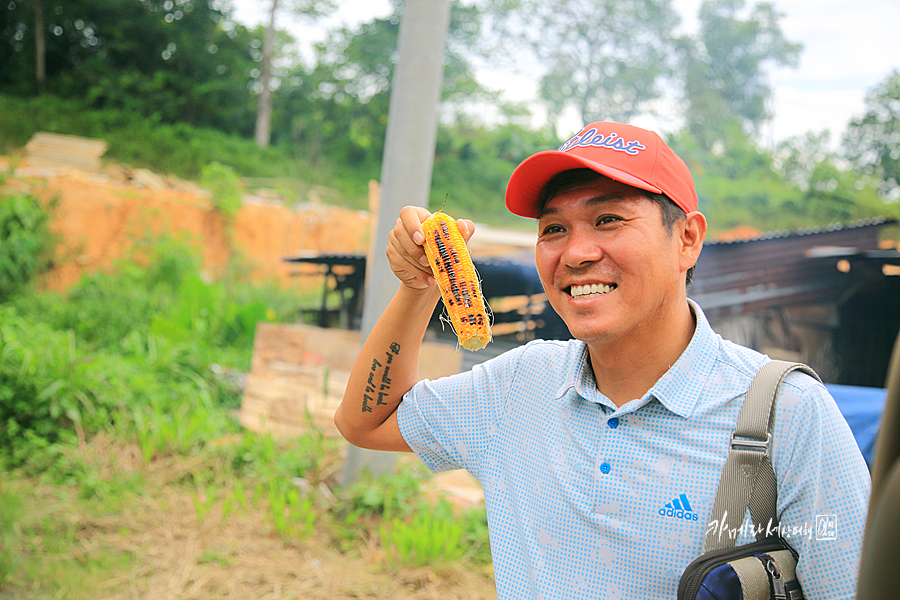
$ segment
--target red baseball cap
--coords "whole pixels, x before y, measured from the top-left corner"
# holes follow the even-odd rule
[[[557,150],[539,152],[524,160],[513,172],[506,190],[506,204],[511,213],[536,219],[542,190],[552,177],[566,170],[581,168],[588,168],[619,182],[647,191],[665,194],[688,214],[698,209],[698,199],[691,174],[686,164],[666,144],[658,134],[648,130],[615,122],[598,122],[587,125]]]

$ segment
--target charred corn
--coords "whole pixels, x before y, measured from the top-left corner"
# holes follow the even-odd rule
[[[439,288],[453,328],[462,346],[471,351],[484,348],[491,339],[490,324],[482,294],[479,280],[465,243],[454,219],[442,212],[436,212],[423,223],[425,238],[424,248]]]

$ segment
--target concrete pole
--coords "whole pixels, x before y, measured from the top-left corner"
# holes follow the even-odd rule
[[[446,37],[450,13],[449,0],[406,0],[404,13],[400,23],[398,49],[399,56],[393,79],[381,179],[381,198],[376,227],[375,250],[368,265],[361,330],[362,339],[366,338],[396,291],[398,283],[390,270],[384,250],[391,230],[401,208],[406,205],[427,206],[432,174]],[[393,468],[395,457],[393,453],[370,451],[350,446],[342,479],[344,485],[355,480],[364,468],[378,475]]]

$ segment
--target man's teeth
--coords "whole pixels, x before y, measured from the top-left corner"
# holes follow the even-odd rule
[[[598,284],[588,284],[584,285],[573,285],[570,289],[570,295],[574,298],[585,297],[605,294],[616,288],[616,285]]]

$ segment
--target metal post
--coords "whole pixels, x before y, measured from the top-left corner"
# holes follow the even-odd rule
[[[364,341],[396,291],[398,283],[390,270],[384,250],[390,231],[401,208],[407,204],[427,206],[431,183],[446,36],[450,12],[449,0],[407,0],[399,28],[398,61],[393,80],[381,177],[382,190],[377,222],[375,251],[371,257],[366,284],[361,331]],[[352,482],[364,468],[378,474],[392,470],[395,457],[393,453],[371,451],[349,446],[341,484]]]

